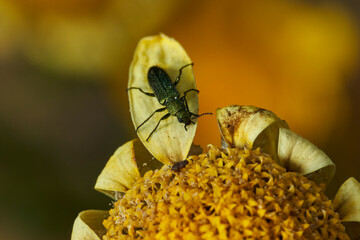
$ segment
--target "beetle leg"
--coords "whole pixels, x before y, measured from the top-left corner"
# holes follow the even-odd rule
[[[186,90],[184,93],[184,97],[186,97],[186,94],[191,91],[195,91],[195,92],[199,93],[199,90],[195,89],[188,89],[190,90]]]
[[[190,112],[187,101],[185,97],[186,97],[186,93],[190,91],[195,91],[200,92],[196,89],[190,89],[184,92],[184,96],[180,98],[183,100],[183,101],[188,112],[189,111],[191,115],[192,116],[196,116],[194,117],[198,118],[204,115],[212,115],[212,113],[203,113],[199,115],[200,114],[196,114],[192,112]],[[194,124],[195,124],[192,120],[191,122]]]
[[[155,113],[164,111],[165,109],[166,111],[166,107],[162,108],[156,110],[142,123],[136,128],[135,133],[137,133],[138,129],[146,123]]]
[[[188,103],[187,102],[186,98],[186,94],[191,91],[197,91],[195,92],[199,93],[199,90],[195,89],[190,89],[186,91],[185,91],[183,96],[181,98],[184,102],[187,110],[189,111]]]
[[[149,135],[146,140],[148,142],[149,139],[154,132],[155,132],[159,125],[161,121],[167,119],[170,115],[171,117],[170,113],[168,113],[164,115],[159,121],[156,126],[153,130]]]
[[[128,91],[133,89],[137,89],[141,92],[149,96],[154,97],[155,97],[155,94],[153,93],[146,92],[141,89],[142,88],[134,87],[129,87],[131,88],[127,88],[126,90],[128,93]]]
[[[187,111],[190,112],[189,109],[187,101],[185,97],[185,94],[182,98],[181,96],[181,99],[184,103]]]
[[[176,79],[174,83],[174,86],[177,86],[178,82],[179,83],[182,72],[182,70],[186,67],[191,65],[192,66],[195,64],[193,63],[189,63],[191,64],[187,64],[180,68],[179,70],[179,74]]]

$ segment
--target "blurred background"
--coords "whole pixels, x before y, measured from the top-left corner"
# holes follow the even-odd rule
[[[358,0],[316,1],[242,1],[136,0],[129,1],[99,0],[0,0],[0,212],[0,239],[69,239],[73,222],[79,212],[86,209],[109,209],[111,202],[107,197],[93,190],[96,178],[116,148],[135,137],[130,116],[126,91],[129,67],[136,44],[142,37],[162,32],[180,41],[195,64],[194,70],[200,95],[200,112],[215,112],[217,108],[233,104],[257,106],[271,110],[287,122],[295,132],[312,141],[329,155],[337,166],[337,173],[327,191],[331,198],[344,180],[353,175],[360,181],[360,111],[360,86],[359,55],[360,5]],[[195,142],[204,146],[210,143],[221,145],[215,115],[200,118]]]

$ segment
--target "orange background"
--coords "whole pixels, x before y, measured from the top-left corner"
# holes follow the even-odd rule
[[[0,0],[0,143],[1,149],[0,186],[2,190],[0,201],[0,239],[65,239],[70,237],[72,224],[78,212],[87,209],[108,209],[111,200],[92,190],[97,177],[109,157],[118,146],[135,137],[130,117],[126,91],[128,70],[135,47],[140,38],[161,32],[173,37],[181,43],[195,64],[194,71],[200,93],[200,112],[215,112],[217,108],[233,104],[257,106],[271,110],[287,122],[292,130],[313,142],[328,154],[337,166],[337,173],[328,190],[328,195],[333,196],[340,185],[346,178],[353,176],[360,180],[360,159],[357,150],[360,146],[359,18],[360,6],[356,1],[289,1],[281,0],[254,2],[250,1],[168,1],[164,0],[146,1],[90,1]],[[221,144],[215,115],[200,117],[195,142],[205,147],[207,143]]]

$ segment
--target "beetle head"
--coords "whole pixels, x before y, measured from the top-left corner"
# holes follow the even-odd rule
[[[193,123],[191,119],[191,115],[190,112],[186,111],[181,111],[178,115],[177,113],[177,118],[179,122],[180,123],[184,123],[185,127],[186,130],[186,126],[191,125],[189,124]]]

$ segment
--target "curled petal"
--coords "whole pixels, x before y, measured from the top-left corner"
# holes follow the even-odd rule
[[[351,177],[342,184],[338,191],[336,195],[333,203],[334,205],[334,209],[339,213],[341,221],[345,227],[346,231],[349,235],[351,239],[360,239],[360,184],[355,178]]]
[[[171,165],[176,162],[184,160],[188,154],[192,142],[194,137],[197,124],[197,120],[193,119],[194,124],[188,125],[186,131],[182,122],[181,124],[175,116],[171,116],[161,121],[157,129],[147,141],[148,137],[163,116],[167,114],[167,110],[155,113],[145,124],[144,121],[158,109],[165,107],[159,103],[156,97],[149,96],[143,93],[138,89],[132,89],[128,91],[131,115],[135,128],[143,124],[137,131],[138,136],[148,150],[156,158],[165,164]],[[147,74],[150,67],[156,65],[160,67],[166,71],[173,83],[179,74],[179,69],[185,65],[191,63],[191,60],[182,47],[177,41],[162,34],[144,38],[138,43],[134,56],[130,69],[128,87],[140,88],[145,92],[153,93],[147,79]],[[181,96],[187,90],[196,88],[192,67],[191,65],[182,70],[181,78],[178,85],[176,86]],[[186,98],[190,112],[198,114],[198,93],[191,91],[187,93]]]
[[[242,106],[234,105],[217,110],[217,119],[223,140],[229,145],[233,147],[254,149],[260,147],[264,152],[269,153],[277,161],[277,150],[279,127],[288,127],[285,121],[282,120],[270,111],[252,106]]]
[[[217,118],[222,136],[222,141],[231,146],[241,148],[247,148],[254,149],[260,147],[262,151],[271,155],[275,161],[289,170],[298,172],[319,183],[329,183],[335,172],[335,166],[326,154],[310,142],[289,130],[287,124],[273,113],[267,110],[251,106],[230,106],[217,110]]]
[[[138,178],[148,170],[158,168],[160,164],[157,160],[153,160],[150,154],[143,146],[139,140],[135,139],[126,143],[117,149],[111,158],[110,158],[105,167],[99,176],[95,185],[95,189],[109,196],[114,199],[116,198],[118,192],[126,192],[134,183]]]
[[[108,211],[96,210],[87,210],[79,213],[79,214],[75,220],[73,227],[71,238],[73,240],[98,240],[102,239],[102,237],[106,232],[106,230],[102,223],[104,219],[108,218]]]
[[[290,171],[298,172],[303,175],[306,175],[309,179],[313,180],[318,183],[329,183],[335,173],[335,165],[327,155],[313,144],[309,141],[296,134],[288,129],[280,128],[279,131],[278,156],[280,162],[284,166]]]

